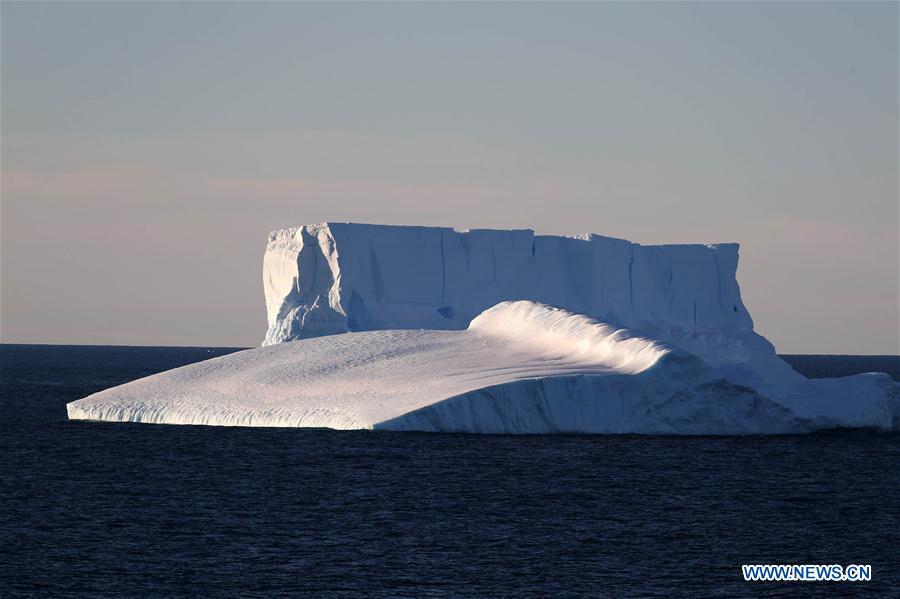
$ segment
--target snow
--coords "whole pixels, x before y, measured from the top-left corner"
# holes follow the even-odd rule
[[[381,330],[324,336],[248,350],[175,369],[100,392],[67,405],[70,419],[238,426],[275,426],[500,433],[584,432],[589,433],[698,434],[792,433],[842,426],[896,429],[900,416],[900,388],[882,374],[827,381],[775,381],[758,390],[735,382],[699,357],[664,341],[585,316],[531,301],[502,302],[478,315],[465,330]]]

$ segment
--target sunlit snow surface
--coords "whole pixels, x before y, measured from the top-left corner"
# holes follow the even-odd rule
[[[504,433],[584,432],[597,433],[696,434],[789,433],[836,427],[897,428],[899,389],[886,375],[860,375],[843,379],[809,381],[805,378],[754,388],[724,375],[692,354],[630,331],[603,324],[584,316],[529,301],[502,302],[474,319],[466,331],[394,330],[361,332],[314,338],[248,350],[165,372],[91,395],[67,406],[70,419],[237,426],[273,426]]]

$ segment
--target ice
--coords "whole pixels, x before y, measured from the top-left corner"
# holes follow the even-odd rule
[[[530,230],[476,230],[460,232],[447,228],[368,225],[349,223],[326,223],[271,232],[264,259],[264,282],[269,324],[265,344],[351,331],[390,329],[465,329],[476,315],[503,300],[527,299],[565,308],[609,322],[646,330],[662,324],[683,328],[705,328],[735,332],[752,330],[752,321],[741,301],[735,275],[738,259],[737,244],[645,246],[600,235],[575,237],[537,236]]]
[[[271,232],[264,258],[264,285],[269,326],[263,346],[131,382],[68,404],[69,418],[186,424],[520,433],[577,432],[602,433],[691,434],[789,433],[841,427],[900,429],[900,386],[881,373],[810,381],[777,357],[773,345],[755,332],[737,283],[738,248],[737,244],[645,246],[599,235],[570,237],[536,236],[531,230],[505,231],[326,223]]]
[[[776,356],[773,346],[753,331],[753,321],[742,302],[736,277],[738,244],[646,246],[600,235],[569,237],[535,235],[531,230],[475,230],[459,232],[449,228],[390,226],[343,223],[324,223],[271,232],[264,257],[264,285],[269,325],[263,345],[352,331],[403,329],[463,330],[482,311],[505,300],[530,300],[571,310],[623,328],[633,328],[694,353],[738,382],[795,382],[802,378]]]
[[[896,429],[900,416],[898,387],[882,374],[827,381],[808,381],[802,377],[786,382],[770,382],[766,390],[735,383],[699,357],[656,338],[555,307],[525,300],[501,303],[481,313],[465,330],[381,330],[324,336],[248,350],[175,369],[100,392],[68,405],[69,418],[76,419],[237,426],[275,426],[499,433],[543,433],[744,434],[789,433],[844,426]]]

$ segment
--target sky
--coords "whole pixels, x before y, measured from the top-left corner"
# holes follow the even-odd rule
[[[9,343],[258,346],[266,330],[261,265],[268,230],[325,220],[483,228],[530,228],[545,234],[597,233],[647,243],[738,241],[742,247],[738,278],[757,329],[785,353],[900,354],[900,316],[898,2],[536,3],[17,3],[1,4],[0,340]]]

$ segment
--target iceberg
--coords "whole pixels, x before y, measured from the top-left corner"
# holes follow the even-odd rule
[[[773,346],[753,330],[753,322],[741,300],[737,279],[737,244],[645,246],[598,235],[571,237],[538,236],[529,231],[455,231],[451,229],[327,223],[272,232],[264,258],[264,283],[269,326],[263,346],[168,371],[96,393],[67,405],[69,419],[234,426],[276,426],[490,433],[784,434],[845,427],[897,430],[900,426],[900,386],[884,374],[873,373],[838,379],[805,379],[777,356]]]

